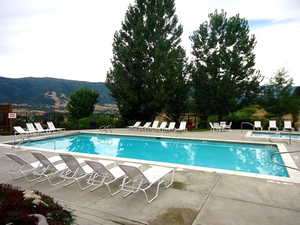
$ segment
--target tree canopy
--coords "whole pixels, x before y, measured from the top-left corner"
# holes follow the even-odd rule
[[[284,68],[280,68],[270,79],[269,82],[263,89],[261,97],[261,104],[267,111],[275,116],[281,117],[287,113],[291,113],[294,115],[298,113],[300,109],[300,98],[297,93],[293,92],[293,79],[289,77],[288,72]],[[296,118],[293,119],[296,120]]]
[[[160,112],[165,111],[170,117],[174,118],[179,117],[179,114],[184,111],[186,97],[188,91],[185,64],[185,52],[180,45],[182,30],[182,26],[178,24],[178,20],[175,14],[175,9],[174,0],[136,0],[134,5],[130,5],[126,13],[121,29],[114,34],[112,67],[108,73],[107,78],[107,83],[113,97],[116,99],[121,116],[126,122],[134,120],[151,120]]]
[[[70,113],[71,117],[77,119],[90,116],[93,113],[98,96],[99,98],[99,93],[91,89],[87,88],[82,88],[77,90],[70,95],[70,100],[67,105],[67,108]]]
[[[192,69],[191,73],[195,104],[198,112],[202,113],[205,116],[212,114],[222,117],[233,111],[237,110],[253,101],[259,91],[259,84],[261,80],[261,74],[254,69],[255,59],[254,48],[256,44],[256,40],[254,36],[249,34],[249,28],[247,20],[239,17],[238,15],[229,18],[223,10],[220,14],[216,9],[215,13],[209,14],[209,20],[201,24],[198,30],[196,30],[190,38],[192,42]]]

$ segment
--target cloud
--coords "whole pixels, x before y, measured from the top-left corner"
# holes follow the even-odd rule
[[[43,13],[33,10],[37,7],[34,0],[34,6],[31,10],[32,14],[29,15],[24,13],[19,16],[13,16],[19,9],[11,10],[11,13],[6,13],[5,17],[9,18],[6,22],[6,26],[2,26],[1,33],[7,34],[0,39],[10,50],[9,54],[0,53],[0,60],[2,64],[1,75],[8,75],[12,77],[18,77],[26,75],[34,76],[38,75],[42,76],[49,75],[57,77],[64,77],[74,79],[94,81],[104,81],[105,77],[110,65],[110,59],[112,56],[112,44],[114,32],[120,28],[123,19],[128,6],[128,2],[122,1],[117,1],[116,4],[104,4],[100,1],[89,1],[88,3],[83,1],[56,1],[48,6],[50,10],[42,9]],[[52,10],[55,3],[59,5],[55,11]],[[28,5],[25,11],[30,11]]]
[[[298,65],[300,56],[300,48],[299,44],[297,44],[300,39],[300,21],[295,21],[293,22],[285,23],[281,23],[275,24],[271,26],[261,28],[257,28],[253,30],[257,40],[256,53],[256,67],[261,70],[262,74],[268,78],[274,74],[277,70],[284,67],[288,72],[288,74],[294,78],[294,82],[299,85],[300,83],[299,69]]]

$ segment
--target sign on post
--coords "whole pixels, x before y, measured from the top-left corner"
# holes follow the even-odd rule
[[[16,113],[8,113],[8,118],[11,119],[16,119],[17,115]]]

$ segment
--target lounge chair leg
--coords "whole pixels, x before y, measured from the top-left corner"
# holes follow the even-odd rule
[[[40,174],[34,174],[34,172],[31,174],[26,174],[25,172],[21,171],[20,172],[23,176],[25,179],[26,180],[29,182],[33,182],[40,179],[43,175],[42,173]],[[29,175],[32,175],[36,178],[30,179],[28,178]]]
[[[173,184],[175,175],[175,169],[172,170],[171,178],[169,183],[165,185],[165,188],[168,188]]]
[[[76,181],[75,180],[71,180],[71,181],[66,183],[66,184],[63,185],[64,187],[72,184]]]
[[[150,203],[158,197],[158,195],[160,187],[161,184],[165,182],[162,180],[157,184],[156,192],[154,196],[150,199],[149,199],[147,194],[146,191],[146,190],[150,188],[151,186],[148,187],[144,189],[141,189],[143,192],[145,196],[147,203]]]
[[[89,183],[91,184],[87,187],[91,186],[96,185],[95,187],[90,190],[91,192],[94,191],[102,186],[103,186],[104,182],[106,178],[106,176],[103,176],[99,184],[96,184],[95,181],[95,180],[97,176],[97,174],[95,174],[91,180],[89,179],[88,183]]]
[[[61,181],[54,183],[50,180],[52,179],[48,179],[49,183],[52,185],[58,185],[66,181],[66,179],[62,179]]]
[[[124,195],[121,196],[124,198],[125,198],[134,193],[133,191],[129,191]],[[121,190],[120,189],[120,191],[121,191]]]
[[[107,186],[108,190],[109,191],[111,196],[113,196],[117,194],[121,191],[121,188],[120,188],[114,192],[113,193],[109,184],[104,184]]]

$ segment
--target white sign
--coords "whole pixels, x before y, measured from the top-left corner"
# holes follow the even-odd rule
[[[11,119],[16,119],[17,115],[16,113],[8,113],[8,118]]]

